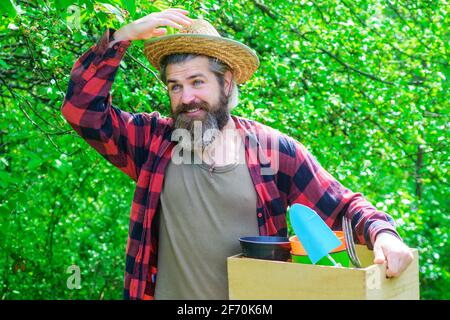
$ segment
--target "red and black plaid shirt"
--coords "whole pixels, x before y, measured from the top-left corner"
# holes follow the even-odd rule
[[[155,218],[163,185],[164,175],[176,142],[171,141],[172,119],[163,117],[158,112],[133,114],[118,109],[111,104],[110,90],[120,63],[131,41],[122,41],[109,48],[111,30],[107,30],[100,40],[76,61],[73,67],[69,84],[62,108],[62,113],[74,130],[106,159],[136,181],[136,188],[131,208],[129,233],[127,245],[124,295],[125,299],[153,299],[157,271],[158,227]],[[233,116],[234,121],[244,141],[247,165],[257,193],[257,208],[256,213],[260,235],[287,236],[286,210],[292,203],[301,203],[314,209],[332,229],[341,229],[341,219],[344,214],[351,219],[357,241],[372,248],[376,235],[383,230],[397,235],[392,217],[375,209],[360,193],[355,193],[344,187],[325,170],[301,143],[271,128],[250,120]]]

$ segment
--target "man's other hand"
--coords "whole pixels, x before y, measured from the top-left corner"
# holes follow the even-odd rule
[[[399,238],[387,232],[383,232],[378,234],[375,241],[373,251],[374,249],[374,264],[380,264],[387,263],[386,273],[387,277],[396,277],[400,275],[409,265],[413,259],[413,255],[411,249],[403,242]]]

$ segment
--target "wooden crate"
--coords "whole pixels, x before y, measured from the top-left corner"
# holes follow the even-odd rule
[[[373,251],[368,250],[366,246],[357,245],[356,249],[363,266],[361,269],[310,265],[295,263],[246,258],[241,255],[232,256],[227,259],[228,271],[229,296],[231,300],[245,299],[250,300],[256,299],[260,300],[277,299],[295,300],[306,299],[338,299],[371,300],[386,299],[419,300],[419,270],[417,249],[413,249],[414,260],[401,276],[388,279],[385,274],[385,265],[373,265]]]

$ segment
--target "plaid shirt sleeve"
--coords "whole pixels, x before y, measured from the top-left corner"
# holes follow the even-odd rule
[[[157,112],[150,114],[143,113],[135,114],[129,113],[112,106],[112,98],[110,91],[120,62],[132,41],[120,41],[111,46],[113,29],[108,29],[103,35],[97,44],[93,46],[76,61],[72,69],[67,92],[61,110],[63,115],[73,129],[106,159],[136,181],[142,165],[146,160],[151,137],[152,127],[156,121]]]
[[[290,138],[290,145],[293,146],[293,155],[295,155],[295,159],[291,168],[291,187],[288,196],[288,204],[300,203],[308,206],[315,210],[330,227],[335,230],[342,228],[341,218],[344,213],[350,219],[358,243],[367,245],[369,249],[373,249],[373,245],[377,235],[381,232],[388,232],[400,238],[395,228],[395,223],[391,216],[383,212],[378,211],[370,202],[365,199],[361,193],[355,193],[346,188],[322,167],[318,162],[302,144]]]

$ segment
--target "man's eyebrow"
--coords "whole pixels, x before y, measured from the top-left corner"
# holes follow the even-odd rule
[[[195,73],[197,74],[192,75],[187,78],[187,80],[193,79],[199,77],[207,78],[206,77],[204,74],[200,73]],[[168,78],[167,83],[176,83],[180,81],[173,79],[169,79]]]

